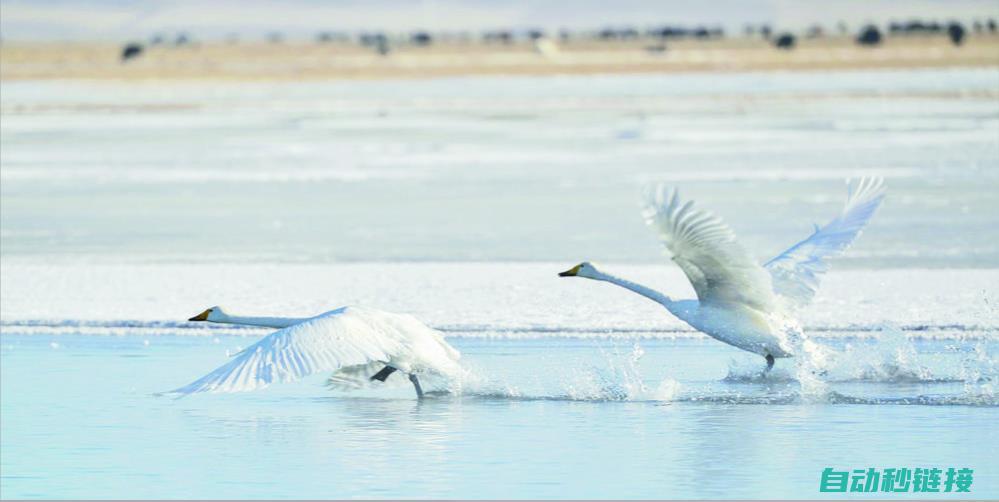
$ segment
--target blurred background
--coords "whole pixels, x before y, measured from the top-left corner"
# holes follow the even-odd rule
[[[994,2],[973,0],[901,2],[891,1],[794,2],[774,0],[690,2],[674,1],[574,2],[570,8],[558,2],[478,0],[425,1],[383,0],[372,2],[295,0],[290,2],[96,1],[11,1],[2,2],[3,70],[7,79],[67,77],[106,78],[151,77],[316,78],[538,73],[653,72],[676,70],[759,69],[973,64],[995,59],[998,10]],[[858,45],[883,48],[877,52],[850,51]],[[773,48],[800,53],[778,54]]]
[[[115,261],[573,261],[581,258],[658,263],[661,253],[637,214],[641,187],[659,181],[674,183],[727,219],[762,257],[776,253],[832,214],[841,200],[843,179],[868,173],[886,176],[894,196],[868,246],[845,258],[855,266],[997,266],[996,169],[999,165],[999,13],[991,1],[819,1],[601,2],[454,1],[222,2],[17,1],[0,1],[2,234],[2,257]]]

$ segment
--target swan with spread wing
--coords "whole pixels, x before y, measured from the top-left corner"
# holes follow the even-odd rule
[[[591,263],[584,262],[558,275],[565,277],[583,277],[612,283],[651,299],[694,328],[732,346],[761,355],[766,359],[768,371],[773,367],[775,358],[793,357],[796,341],[801,340],[801,329],[793,315],[795,311],[809,304],[818,289],[821,277],[828,269],[827,260],[844,252],[857,237],[881,204],[885,193],[883,180],[879,178],[865,178],[850,184],[846,204],[841,213],[823,227],[817,227],[811,235],[762,265],[755,261],[736,240],[734,232],[718,217],[707,211],[695,208],[692,201],[682,202],[676,190],[667,190],[662,184],[649,192],[644,213],[647,223],[654,228],[675,262],[687,276],[697,295],[697,300],[675,300],[653,289],[601,271]]]
[[[255,390],[276,382],[290,382],[318,372],[333,372],[327,384],[335,388],[359,388],[375,382],[384,382],[396,372],[407,375],[419,398],[424,397],[418,374],[458,375],[460,353],[445,341],[442,334],[410,316],[360,307],[344,307],[314,317],[304,318],[231,316],[217,305],[188,320],[275,328],[279,329],[237,354],[228,363],[190,384],[169,392],[183,395],[200,392],[234,392]]]

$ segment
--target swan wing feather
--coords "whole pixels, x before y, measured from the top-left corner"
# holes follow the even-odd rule
[[[817,291],[822,276],[829,268],[828,259],[840,255],[855,241],[881,204],[885,195],[884,180],[879,177],[865,177],[854,183],[849,183],[847,200],[842,212],[823,227],[817,227],[809,237],[794,245],[769,261],[764,266],[771,275],[774,291],[781,298],[792,308],[800,308],[809,304]]]
[[[682,202],[676,189],[670,189],[663,185],[658,185],[647,192],[644,214],[647,223],[656,230],[661,241],[672,254],[672,259],[683,271],[690,281],[701,303],[737,303],[747,305],[766,312],[773,303],[773,294],[769,276],[738,242],[733,231],[722,219],[712,213],[695,207],[692,201]]]
[[[227,363],[192,383],[169,392],[183,395],[201,392],[238,392],[259,389],[276,382],[289,382],[320,372],[370,366],[377,362],[386,363],[400,359],[409,361],[418,366],[450,365],[461,355],[446,343],[440,333],[408,316],[355,307],[344,307],[274,332],[247,348]]]

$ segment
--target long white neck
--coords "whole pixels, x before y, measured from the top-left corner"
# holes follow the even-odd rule
[[[598,272],[593,278],[599,280],[608,282],[623,287],[648,298],[664,306],[672,312],[673,310],[674,301],[664,294],[645,286],[613,275],[602,272]]]
[[[220,314],[216,319],[208,319],[208,321],[218,323],[267,327],[279,329],[285,328],[303,322],[309,318],[268,317],[233,316],[226,314]]]

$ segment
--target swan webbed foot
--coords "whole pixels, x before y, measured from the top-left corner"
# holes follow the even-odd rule
[[[771,354],[767,354],[765,357],[766,359],[767,367],[765,372],[768,373],[771,371],[774,366],[775,362],[775,358]]]
[[[413,384],[415,388],[417,395],[418,399],[423,399],[424,394],[417,376],[411,372],[409,375],[409,379]]]
[[[397,370],[397,368],[387,365],[369,379],[372,381],[376,381],[385,382],[388,377]]]

